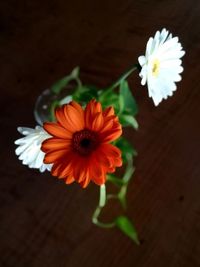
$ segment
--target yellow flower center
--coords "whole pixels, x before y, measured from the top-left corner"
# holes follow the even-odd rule
[[[152,75],[156,77],[158,76],[159,72],[160,65],[160,61],[157,59],[156,58],[153,62],[152,67]]]

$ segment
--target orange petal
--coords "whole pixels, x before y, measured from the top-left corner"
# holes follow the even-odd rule
[[[96,101],[96,99],[95,101],[94,99],[90,101],[87,105],[85,109],[85,127],[89,129],[90,129],[91,125],[91,124],[95,118],[96,114],[98,113],[102,113],[102,108],[101,103]]]
[[[102,133],[103,133],[112,129],[113,125],[113,120],[112,119],[108,121],[105,121],[104,119],[104,124],[101,130],[99,131]]]
[[[79,116],[83,119],[81,120],[84,120],[84,111],[82,107],[81,108],[81,104],[80,106],[77,102],[73,101],[69,103],[71,104],[69,105],[71,105],[79,112]]]
[[[73,158],[72,166],[73,170],[73,175],[75,180],[80,183],[81,182],[85,179],[85,177],[87,170],[88,159],[80,156],[79,155],[75,155]]]
[[[67,139],[71,139],[72,137],[72,133],[68,131],[64,128],[56,123],[51,122],[47,122],[43,124],[43,127],[50,135],[55,136],[59,138]]]
[[[67,177],[71,172],[70,155],[70,153],[67,154],[63,157],[59,158],[61,159],[55,163],[54,164],[52,168],[51,173],[54,176],[56,176],[61,179]]]
[[[61,162],[56,162],[58,163],[54,163],[52,169],[51,168],[51,173],[52,175],[57,177],[58,175],[59,177],[60,170],[62,166],[63,165],[59,163]]]
[[[91,113],[92,113],[91,109],[92,111],[92,101],[94,100],[91,100],[86,106],[84,114],[85,122],[85,127],[89,129],[90,129],[92,118]]]
[[[89,167],[90,179],[97,184],[100,185],[104,183],[105,183],[105,171],[106,173],[107,168],[105,168],[106,170],[104,170],[104,167],[101,163],[101,162],[96,161],[99,160],[94,156],[92,156]]]
[[[120,125],[117,121],[116,123],[116,118],[118,118],[114,115],[111,116],[105,117],[104,118],[104,124],[101,130],[101,133],[112,130],[112,128],[115,128],[116,126],[117,125],[115,124]]]
[[[122,159],[120,156],[119,158],[115,158],[114,161],[114,165],[117,167],[121,167],[122,165]]]
[[[92,181],[96,184],[99,185],[105,184],[106,180],[106,175],[105,174],[100,177],[93,177]]]
[[[98,112],[95,116],[95,117],[92,123],[91,130],[96,131],[100,131],[100,130],[102,127],[104,122],[103,118],[102,113]]]
[[[62,106],[63,107],[56,108],[55,112],[55,116],[57,120],[60,124],[60,125],[66,129],[68,129],[67,126],[66,117],[65,119],[64,111],[64,107]]]
[[[111,131],[110,132],[110,133],[106,135],[108,136],[106,136],[101,140],[104,142],[111,142],[115,140],[121,136],[122,132],[122,130],[120,129],[116,130],[115,132]]]
[[[41,149],[43,152],[48,153],[50,151],[56,150],[60,150],[70,147],[72,142],[70,139],[51,138],[50,138],[46,140],[42,143]]]
[[[103,111],[103,115],[106,116],[110,116],[115,114],[113,106],[111,106],[107,108]]]
[[[75,180],[73,176],[68,176],[66,179],[65,183],[68,184],[70,184],[74,182]]]
[[[67,128],[68,129],[73,132],[79,131],[83,129],[84,127],[84,119],[81,115],[80,117],[80,112],[74,107],[71,105],[65,105],[64,108],[64,112],[66,120]]]
[[[122,133],[122,129],[121,125],[117,122],[114,122],[114,124],[112,128],[108,131],[103,131],[100,133],[100,137],[103,143],[104,142],[111,142],[115,140],[120,137]]]
[[[84,188],[86,188],[88,185],[90,181],[89,171],[87,170],[85,177],[85,178],[81,183],[80,181],[80,185]]]
[[[112,165],[112,163],[110,159],[104,151],[104,147],[102,146],[100,146],[97,150],[92,157],[94,158],[92,159],[96,161],[96,163],[97,163],[102,166],[102,167],[106,169],[111,167]]]
[[[102,144],[101,146],[107,156],[113,158],[119,158],[121,157],[121,153],[120,149],[115,146],[111,144]]]
[[[59,151],[55,151],[47,153],[44,158],[44,162],[45,164],[54,163],[59,159],[63,158],[67,153],[69,151],[63,150],[57,150]]]
[[[114,173],[116,168],[114,167],[112,167],[108,169],[108,173]]]

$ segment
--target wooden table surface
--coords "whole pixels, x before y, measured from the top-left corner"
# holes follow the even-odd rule
[[[200,126],[199,122],[200,112],[200,0],[143,0],[131,1],[107,0],[95,1],[89,0],[81,1],[49,0],[37,1],[8,0],[0,2],[0,125],[1,129],[0,150],[0,267],[94,267],[105,266],[167,267],[200,267]],[[128,135],[138,152],[138,156],[135,162],[136,171],[128,192],[128,215],[134,222],[139,234],[141,245],[136,246],[116,229],[102,230],[91,223],[91,216],[98,200],[98,187],[92,184],[86,190],[82,190],[77,184],[68,186],[48,173],[42,174],[35,170],[31,170],[21,164],[14,152],[14,140],[20,137],[16,130],[17,126],[35,126],[33,111],[35,101],[38,95],[55,81],[71,71],[78,64],[81,68],[81,77],[84,82],[106,87],[131,65],[137,61],[137,57],[144,53],[148,38],[164,27],[178,35],[185,50],[183,80],[178,84],[178,88],[173,97],[163,102],[156,109],[147,95],[147,88],[140,85],[140,79],[136,72],[129,80],[140,110],[138,117],[140,127],[138,131],[128,130]],[[118,208],[114,205],[107,208],[108,216],[112,216]]]

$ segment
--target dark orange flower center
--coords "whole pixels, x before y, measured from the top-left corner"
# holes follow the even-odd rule
[[[87,155],[89,154],[96,149],[99,144],[98,135],[97,133],[87,129],[85,129],[78,132],[75,132],[73,135],[72,141],[74,150],[78,152],[79,154],[83,155]]]

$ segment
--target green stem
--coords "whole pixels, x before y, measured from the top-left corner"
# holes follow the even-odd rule
[[[92,219],[93,223],[100,227],[105,228],[111,228],[115,226],[115,223],[114,222],[110,223],[106,223],[100,222],[98,218],[100,214],[102,209],[105,205],[107,200],[106,197],[106,189],[105,184],[104,184],[100,186],[100,193],[99,204],[94,212]]]
[[[98,226],[104,228],[111,228],[115,226],[115,223],[114,222],[110,223],[104,223],[100,222],[98,218],[101,212],[102,208],[103,207],[98,206],[95,211],[92,218],[92,222]]]
[[[59,80],[54,84],[52,85],[51,90],[53,93],[58,94],[72,81],[75,81],[77,83],[77,87],[79,88],[83,86],[82,85],[80,78],[79,80],[79,67],[77,67],[72,70],[71,74],[68,75]]]
[[[75,80],[78,86],[78,88],[81,88],[82,86],[82,84],[81,80],[77,77]]]
[[[112,90],[120,85],[121,81],[124,80],[129,77],[132,73],[133,72],[138,69],[138,64],[134,64],[133,67],[132,67],[119,77],[118,80],[113,83],[108,89],[108,90]]]
[[[127,153],[126,155],[127,161],[127,165],[126,170],[122,179],[123,179],[123,181],[125,184],[128,183],[131,178],[133,174],[135,169],[134,170],[133,163],[133,157],[132,155]]]
[[[118,195],[114,194],[108,194],[107,196],[107,200],[112,199],[118,199]]]
[[[102,184],[100,187],[100,196],[99,203],[99,207],[101,207],[101,208],[105,206],[106,202],[106,189],[105,184]]]
[[[117,186],[123,186],[124,185],[124,181],[123,180],[118,178],[111,175],[107,175],[107,181],[109,181],[116,185]]]
[[[114,89],[120,85],[121,81],[122,81],[129,77],[132,73],[133,72],[138,69],[139,69],[139,65],[138,64],[134,64],[133,66],[118,78],[117,81],[116,81],[110,86],[106,89],[102,91],[100,98],[102,96],[104,97],[108,94]]]
[[[100,221],[99,220],[99,216],[103,208],[106,204],[108,200],[113,199],[118,199],[121,203],[124,209],[126,208],[126,196],[128,183],[134,171],[134,169],[132,165],[133,163],[132,155],[130,154],[126,154],[127,160],[127,166],[123,177],[120,179],[113,177],[110,175],[108,176],[108,180],[116,185],[117,185],[121,188],[117,194],[110,194],[106,195],[106,188],[105,184],[101,185],[100,188],[100,193],[99,204],[95,210],[92,219],[93,223],[100,227],[105,228],[111,228],[115,226],[115,222],[108,223],[104,223]]]

